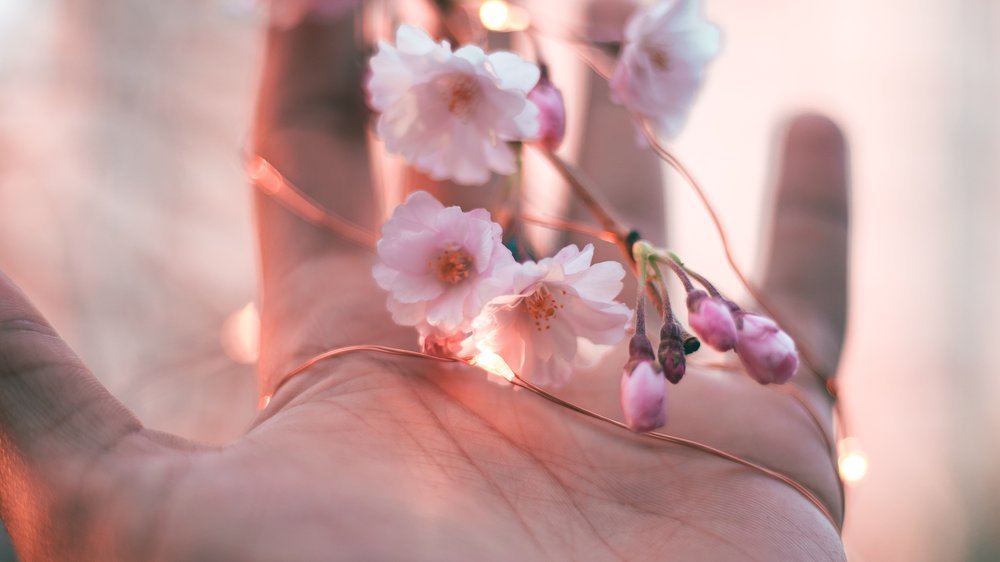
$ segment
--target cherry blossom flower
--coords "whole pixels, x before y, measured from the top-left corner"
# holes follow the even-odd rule
[[[531,139],[539,132],[538,109],[526,96],[539,80],[539,68],[510,52],[486,53],[477,46],[465,46],[453,52],[447,42],[436,43],[420,28],[402,24],[397,30],[396,46],[380,41],[378,52],[370,61],[371,73],[367,83],[370,105],[381,113],[375,129],[389,152],[400,154],[411,164],[437,180],[450,179],[463,184],[482,184],[488,180],[491,171],[509,175],[517,170],[513,152],[505,141]]]
[[[737,320],[738,337],[735,349],[750,376],[762,384],[784,384],[796,373],[799,363],[798,355],[794,341],[771,318],[749,313],[742,313]]]
[[[265,0],[265,5],[270,23],[277,28],[288,29],[297,25],[309,15],[326,20],[336,20],[353,9],[359,4],[361,0]]]
[[[678,133],[703,79],[704,67],[720,50],[720,33],[716,27],[704,20],[700,12],[698,0],[661,0],[633,15],[626,26],[624,47],[611,79],[612,99],[639,116],[649,120],[662,135],[673,136]]]
[[[473,323],[472,334],[464,345],[475,352],[495,352],[522,377],[540,385],[557,386],[566,382],[572,373],[579,338],[601,345],[613,345],[623,338],[631,313],[626,306],[613,300],[621,290],[624,270],[618,262],[604,262],[591,265],[594,246],[588,245],[581,251],[575,244],[564,248],[553,257],[517,265],[512,268],[512,292],[491,300]]]
[[[388,307],[396,323],[427,328],[434,327],[449,333],[466,328],[489,299],[508,290],[507,285],[495,273],[515,263],[510,252],[501,242],[501,227],[490,220],[489,213],[482,209],[464,212],[458,207],[445,207],[428,193],[420,191],[412,194],[405,203],[397,207],[392,216],[382,227],[382,236],[377,245],[378,263],[372,268],[376,282],[390,293]],[[426,329],[421,331],[424,336],[431,333]]]

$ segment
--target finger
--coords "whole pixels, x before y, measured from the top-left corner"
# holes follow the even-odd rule
[[[45,469],[61,469],[78,462],[83,463],[110,450],[125,437],[142,429],[139,421],[99,383],[14,284],[4,275],[0,273],[0,475],[0,505],[12,505],[34,490],[34,484]]]
[[[255,150],[300,192],[317,204],[319,209],[355,223],[369,233],[375,233],[376,200],[369,168],[366,125],[367,115],[362,92],[362,55],[355,41],[352,17],[344,17],[332,22],[308,21],[290,30],[271,29],[268,33],[254,141]],[[262,342],[260,362],[265,390],[271,379],[289,368],[309,349],[336,345],[344,330],[361,312],[366,298],[356,291],[352,279],[368,276],[368,249],[325,226],[313,224],[285,206],[283,202],[259,189],[255,198],[261,261],[261,308]],[[322,334],[325,339],[310,341],[311,334]],[[348,303],[344,296],[354,294]]]
[[[351,17],[343,17],[333,22],[323,23],[310,20],[290,30],[271,29],[268,35],[254,136],[254,150],[271,164],[299,191],[324,210],[355,223],[371,233],[374,229],[375,202],[367,154],[366,111],[362,90],[362,56],[354,39],[354,29]],[[324,227],[310,223],[280,203],[281,197],[257,197],[260,225],[268,227],[261,235],[265,274],[284,271],[321,251],[353,251],[356,243]]]
[[[805,115],[793,119],[786,133],[772,219],[771,234],[763,280],[763,290],[790,332],[798,336],[800,346],[820,375],[832,375],[836,370],[842,347],[847,316],[847,272],[849,220],[848,155],[845,139],[837,125],[827,118],[817,115]]]
[[[595,194],[610,213],[624,223],[625,227],[639,231],[642,237],[658,245],[666,245],[665,200],[664,180],[660,160],[652,151],[637,143],[637,131],[635,123],[626,110],[611,103],[607,81],[592,75],[588,83],[591,90],[585,114],[583,138],[578,159],[581,169],[588,175],[599,192]],[[571,216],[577,220],[593,220],[589,210],[575,199],[571,207]]]

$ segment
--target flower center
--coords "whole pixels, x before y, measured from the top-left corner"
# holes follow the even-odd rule
[[[564,308],[564,305],[559,303],[551,294],[547,287],[543,285],[524,300],[525,306],[535,325],[538,331],[547,330],[551,328],[551,321],[556,318],[558,310]],[[567,291],[563,290],[561,294],[565,295]]]
[[[434,262],[430,264],[435,273],[440,280],[451,285],[456,285],[469,278],[472,274],[475,263],[474,257],[464,249],[459,247],[444,249]]]
[[[668,71],[669,59],[665,51],[659,47],[652,46],[647,48],[650,60],[655,67],[661,71]]]
[[[470,114],[475,103],[480,93],[480,87],[476,79],[472,76],[465,74],[459,74],[452,77],[444,93],[447,104],[448,111],[454,115],[461,117],[466,117]]]

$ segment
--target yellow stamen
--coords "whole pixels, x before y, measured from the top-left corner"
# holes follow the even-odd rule
[[[475,261],[472,255],[462,248],[445,248],[435,261],[430,264],[439,279],[444,282],[453,285],[460,283],[470,277],[474,269]]]

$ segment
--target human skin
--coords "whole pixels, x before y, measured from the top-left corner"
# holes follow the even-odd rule
[[[0,278],[0,513],[22,560],[545,560],[549,559],[704,560],[844,560],[838,530],[805,498],[786,484],[707,454],[642,438],[583,418],[526,393],[490,383],[470,368],[358,353],[322,363],[284,385],[241,438],[223,447],[209,447],[147,429],[102,387],[8,278]],[[289,32],[270,32],[255,147],[296,184],[335,211],[375,229],[358,61],[346,22],[329,25],[309,23]],[[768,256],[762,275],[762,289],[822,373],[835,373],[845,327],[848,206],[846,146],[837,126],[821,116],[801,116],[790,123],[784,138]],[[261,259],[262,344],[261,374],[265,387],[304,359],[328,348],[363,343],[413,347],[413,330],[393,325],[383,307],[385,295],[371,280],[371,253],[296,217],[260,193],[256,200]],[[667,432],[703,441],[789,474],[815,492],[839,521],[842,515],[840,494],[825,441],[797,401],[743,377],[691,369],[682,384],[672,388]],[[579,377],[563,394],[600,412],[615,413],[620,365],[603,376]],[[829,426],[829,402],[815,374],[804,366],[793,380]],[[624,219],[640,209],[619,208],[612,192],[601,195]]]

